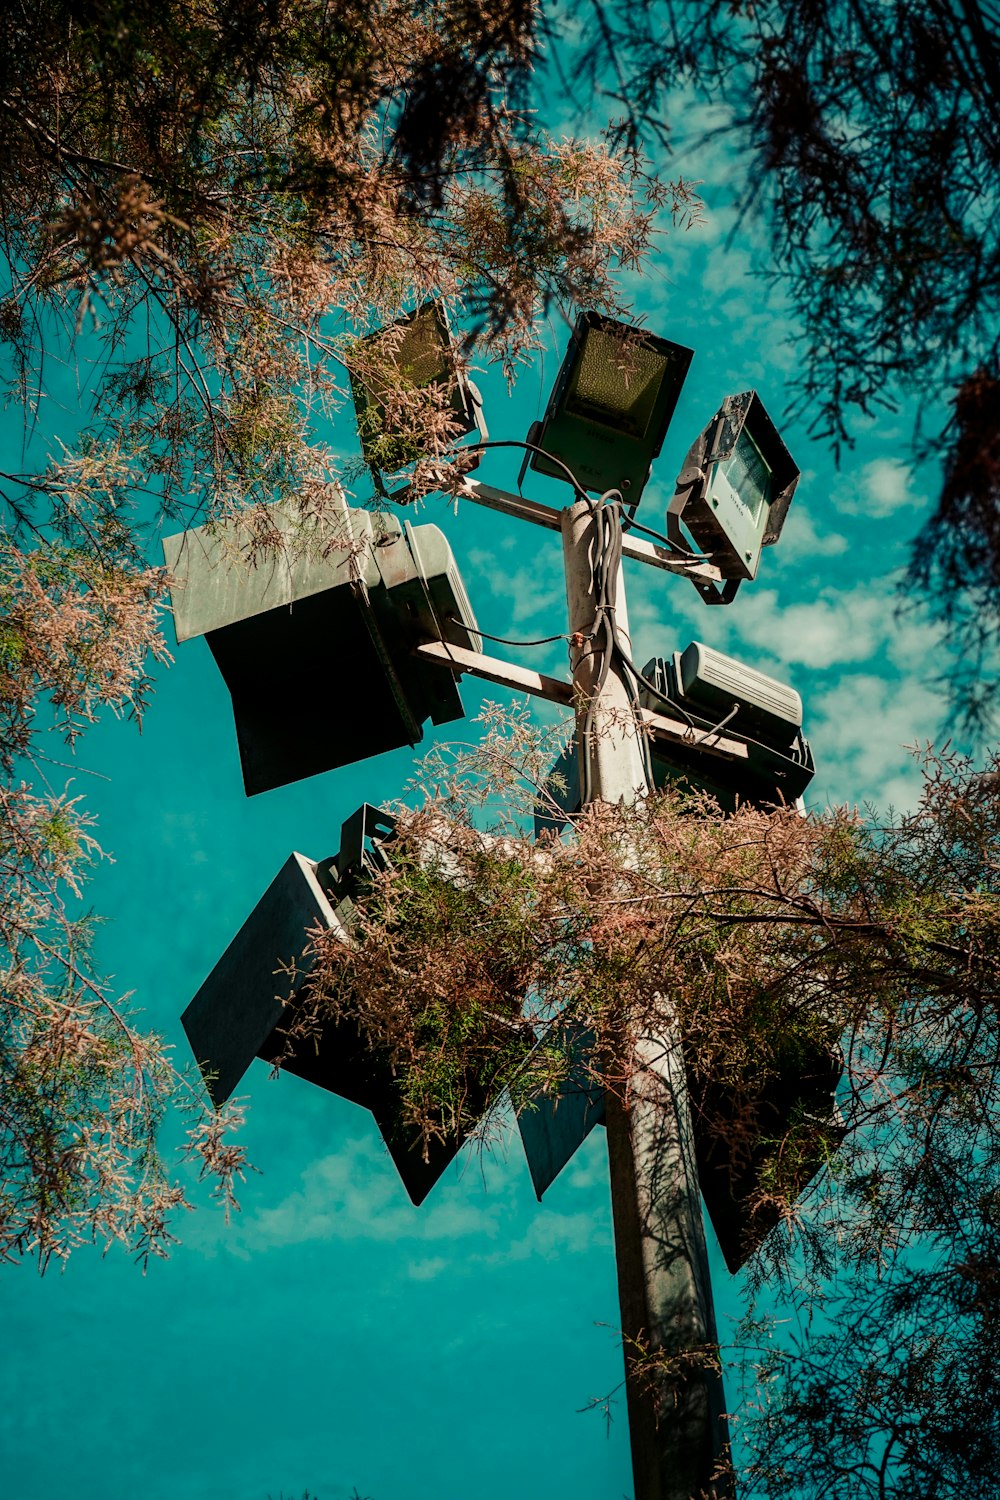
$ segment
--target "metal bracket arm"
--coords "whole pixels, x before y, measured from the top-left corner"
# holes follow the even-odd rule
[[[499,489],[476,480],[466,479],[454,493],[456,499],[462,499],[554,531],[560,531],[562,511],[534,500]],[[626,532],[623,537],[622,550],[624,556],[710,586],[723,582],[719,567],[706,561],[680,556],[666,548]]]
[[[506,661],[441,641],[421,644],[414,648],[414,654],[423,661],[450,669],[456,674],[465,672],[518,692],[525,692],[571,707],[574,703],[574,689],[570,682],[545,675]],[[642,725],[654,740],[661,739],[673,744],[697,745],[701,752],[730,760],[747,760],[748,747],[741,741],[717,734],[696,738],[687,724],[647,710],[641,710],[639,715]]]

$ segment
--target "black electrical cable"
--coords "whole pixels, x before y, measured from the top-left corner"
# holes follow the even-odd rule
[[[624,668],[622,679],[637,726],[641,728],[641,704],[635,675],[628,654],[623,648],[615,611],[617,602],[617,585],[621,561],[623,538],[622,511],[625,502],[621,498],[620,502],[604,508],[613,511],[613,522],[608,532],[608,547],[605,563],[612,581],[613,597],[609,617],[611,651],[618,656]],[[639,736],[644,775],[648,791],[653,791],[655,786],[648,738],[640,732]]]
[[[560,468],[597,520],[600,528],[600,545],[594,560],[594,591],[598,597],[594,621],[584,637],[596,642],[598,633],[603,631],[602,663],[581,731],[584,753],[584,799],[588,803],[592,792],[589,749],[593,723],[593,707],[606,683],[615,654],[626,668],[625,686],[638,722],[642,706],[635,683],[642,684],[656,700],[679,713],[693,733],[696,724],[683,705],[662,691],[638,669],[622,642],[614,616],[624,531],[634,529],[667,547],[674,554],[693,563],[705,561],[707,556],[679,546],[672,539],[634,520],[638,502],[626,503],[620,489],[605,490],[596,503],[566,464],[535,444],[513,439],[479,441],[458,451],[464,452],[494,448],[515,448],[541,454]],[[564,634],[528,641],[514,641],[477,629],[475,633],[503,645],[531,647],[571,638]],[[739,710],[736,704],[727,716],[692,742],[699,745],[723,728]],[[648,743],[643,735],[643,757],[649,787],[654,788]],[[740,737],[746,744],[774,752],[774,748],[740,731]],[[464,626],[464,622],[449,615],[451,621]],[[606,516],[612,517],[608,527],[603,523]]]
[[[589,505],[591,510],[595,510],[595,503],[568,466],[562,461],[537,445],[518,440],[486,440],[470,444],[454,451],[458,458],[464,453],[488,449],[505,448],[515,448],[541,454],[563,471],[581,499]]]
[[[593,559],[593,591],[596,607],[594,620],[588,632],[581,633],[594,643],[595,649],[600,651],[601,661],[581,728],[581,749],[583,757],[583,786],[585,803],[592,798],[591,755],[595,709],[616,658],[625,658],[616,621],[617,593],[622,553],[623,535],[621,517],[624,501],[620,490],[610,490],[601,495],[597,515],[598,536]],[[621,677],[637,725],[641,722],[641,704],[635,680],[628,668]],[[640,735],[640,746],[647,789],[653,790],[654,780],[648,742],[644,735]]]
[[[698,745],[720,730],[738,713],[740,705],[735,704],[728,714],[718,723],[706,729],[702,725],[698,725],[681,703],[669,696],[639,670],[622,644],[620,637],[616,631],[616,646],[623,661],[639,682],[659,701],[679,713],[693,733],[696,729],[702,729],[700,736],[691,742]],[[737,732],[741,741],[748,745],[773,753],[783,753],[775,747],[753,737],[740,728]],[[799,739],[804,738],[798,730]]]
[[[736,731],[740,740],[748,746],[753,746],[770,754],[775,754],[796,764],[805,764],[804,759],[798,760],[794,759],[793,755],[772,744],[759,740],[748,734],[744,730],[740,729]],[[796,732],[797,740],[803,744],[807,743],[799,728]],[[709,735],[715,732],[720,725],[706,731]]]
[[[621,491],[617,489],[607,490],[596,503],[578,480],[567,464],[538,445],[519,440],[502,440],[489,439],[466,445],[454,451],[457,458],[462,452],[481,451],[486,449],[515,448],[542,455],[562,470],[580,498],[595,512],[612,495],[618,495],[625,518],[621,523],[623,531],[635,529],[656,541],[680,558],[689,560],[693,563],[706,561],[706,555],[698,553],[688,548],[678,546],[671,538],[635,520],[635,513],[639,500],[627,504]]]
[[[627,666],[623,663],[622,677],[637,726],[642,727],[642,704],[634,676]],[[647,788],[651,792],[655,790],[655,784],[649,740],[645,734],[639,733],[639,742]],[[615,634],[616,644],[618,639],[617,628]]]
[[[617,600],[617,584],[621,562],[623,539],[622,510],[624,505],[624,501],[614,507],[614,523],[609,535],[610,546],[607,561],[614,584],[614,602],[609,618],[611,647],[618,657],[623,667],[622,679],[637,727],[644,774],[648,792],[656,790],[649,743],[647,737],[641,733],[642,709],[635,673],[631,666],[629,654],[624,650],[615,612]]]
[[[564,633],[534,640],[516,640],[505,638],[489,633],[477,625],[473,628],[464,620],[453,615],[448,615],[444,617],[450,622],[461,626],[471,634],[477,635],[497,643],[515,647],[528,647],[545,645],[562,640],[568,640],[568,636]]]
[[[623,668],[622,681],[637,725],[641,726],[642,705],[637,685],[639,680],[646,681],[635,666],[623,644],[616,617],[617,590],[622,554],[623,533],[622,516],[624,501],[620,491],[612,490],[601,496],[600,519],[600,543],[595,562],[595,592],[597,596],[598,612],[595,630],[599,621],[604,628],[605,641],[601,674],[595,688],[594,699],[598,697],[607,679],[614,657],[618,658]],[[649,742],[645,735],[640,735],[640,745],[647,790],[654,791],[655,785]],[[589,772],[589,743],[592,726],[592,713],[588,712],[583,736]]]
[[[739,703],[734,703],[728,714],[721,720],[711,728],[705,731],[691,742],[696,746],[702,744],[713,735],[715,735],[730,722],[739,711],[740,707]]]
[[[673,553],[679,557],[696,563],[708,560],[708,555],[697,553],[688,548],[680,547],[666,535],[630,518],[630,522],[627,527],[623,525],[623,530],[636,530],[665,546]]]
[[[597,677],[590,695],[580,733],[581,749],[583,761],[583,799],[585,807],[591,802],[593,793],[591,766],[591,748],[595,708],[610,671],[613,646],[613,630],[609,616],[609,579],[606,565],[607,539],[605,516],[613,508],[603,505],[603,495],[594,513],[597,527],[597,544],[592,559],[592,594],[596,600],[595,617],[585,635],[594,643],[601,656]],[[598,643],[603,635],[603,643]]]
[[[585,492],[567,465],[547,454],[567,475],[577,493],[588,505],[598,525],[598,543],[593,560],[593,593],[596,597],[595,617],[588,630],[580,633],[602,658],[581,728],[581,747],[583,754],[583,789],[585,806],[592,798],[591,747],[595,706],[605,686],[616,655],[624,666],[623,682],[637,725],[641,726],[642,705],[637,684],[642,684],[657,700],[679,713],[693,732],[696,725],[683,706],[665,694],[637,668],[622,640],[615,617],[618,579],[621,564],[626,513],[628,524],[666,545],[674,553],[698,562],[697,555],[679,548],[666,537],[634,521],[634,506],[627,507],[622,492],[616,488],[604,492],[596,502]],[[571,638],[561,634],[524,642],[498,636],[477,628],[475,633],[497,643],[515,647],[540,646]],[[513,447],[543,453],[539,446],[515,440],[491,440],[470,445],[474,449]],[[655,789],[649,744],[645,735],[640,735],[644,772],[649,790]],[[732,711],[721,724],[703,734],[703,739],[716,732],[733,716]],[[451,614],[450,622],[468,627],[466,623]]]
[[[679,713],[693,731],[696,727],[694,721],[682,704],[667,695],[639,670],[629,655],[619,643],[619,650],[625,662],[640,683],[659,701]]]
[[[589,748],[592,735],[594,704],[605,686],[615,654],[626,669],[625,686],[637,719],[642,708],[636,685],[641,684],[657,700],[680,715],[692,732],[700,728],[685,707],[658,687],[637,666],[623,643],[615,618],[618,574],[621,562],[623,527],[621,515],[624,502],[620,491],[616,489],[603,493],[595,504],[586,493],[584,497],[595,512],[600,530],[598,547],[594,560],[594,591],[597,597],[597,609],[590,629],[582,635],[596,644],[599,633],[605,636],[600,647],[602,661],[581,732],[585,755],[584,774],[585,801],[589,801],[592,791]],[[534,641],[518,642],[476,631],[486,638],[512,646],[543,645],[570,638],[563,634]],[[721,730],[739,712],[739,705],[735,705],[722,720],[702,732],[692,743],[700,744]],[[649,787],[654,788],[648,741],[642,736],[643,757]],[[774,752],[774,748],[740,730],[739,736],[743,743]],[[534,446],[500,441],[495,446]],[[636,523],[636,528],[654,536],[659,535]],[[455,623],[465,623],[450,616]]]

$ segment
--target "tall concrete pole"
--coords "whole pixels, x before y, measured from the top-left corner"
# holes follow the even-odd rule
[[[735,1494],[731,1477],[715,1473],[728,1443],[721,1374],[707,1363],[705,1354],[717,1341],[680,1035],[666,996],[636,1038],[624,1089],[607,1091],[606,1116],[635,1500],[685,1500],[705,1496],[726,1500]],[[582,795],[593,801],[636,803],[647,791],[643,757],[626,684],[614,659],[605,664],[601,636],[590,640],[599,604],[595,588],[595,563],[601,543],[598,517],[587,502],[581,501],[562,512],[562,530],[574,684],[577,700],[577,746]],[[614,607],[617,632],[631,655],[621,564]]]

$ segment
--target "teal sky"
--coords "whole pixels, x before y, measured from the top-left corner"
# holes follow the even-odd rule
[[[0,1278],[6,1356],[0,1376],[0,1492],[24,1500],[265,1500],[309,1494],[331,1500],[468,1500],[573,1494],[576,1500],[613,1500],[632,1494],[623,1400],[611,1424],[579,1409],[620,1384],[621,1362],[604,1133],[597,1130],[539,1207],[516,1137],[485,1159],[469,1148],[420,1209],[411,1207],[367,1113],[288,1076],[274,1082],[258,1062],[244,1080],[250,1111],[244,1142],[259,1170],[241,1190],[242,1211],[228,1227],[192,1182],[197,1211],[175,1226],[184,1243],[143,1277],[119,1252],[78,1251],[63,1275],[7,1267]],[[896,575],[934,495],[936,474],[907,468],[912,413],[865,425],[840,472],[798,425],[781,429],[804,474],[782,538],[729,610],[705,608],[689,583],[632,564],[625,577],[637,660],[704,640],[796,685],[818,771],[806,801],[912,805],[920,781],[906,746],[944,737],[944,701],[934,684],[936,633],[917,618],[896,620]],[[109,859],[96,868],[87,901],[108,919],[98,938],[99,960],[147,1020],[186,1056],[179,1015],[291,849],[317,859],[337,850],[340,823],[360,804],[398,796],[420,752],[400,751],[247,801],[243,795],[228,695],[203,640],[177,648],[175,666],[162,674],[141,734],[111,718],[83,738],[75,757],[53,743],[50,779],[88,797]],[[779,424],[798,356],[781,296],[754,274],[767,266],[763,234],[745,226],[730,244],[739,162],[680,155],[673,168],[705,179],[706,224],[665,240],[648,275],[631,283],[636,312],[653,332],[695,348],[695,359],[639,518],[658,528],[687,446],[726,394],[755,387]],[[532,638],[565,628],[559,537],[474,508],[429,503],[419,514],[447,531],[480,624],[498,634]],[[508,393],[496,374],[479,376],[492,436],[521,438],[543,406],[569,332],[553,319],[549,347]],[[40,417],[35,456],[76,431],[72,372],[64,372]],[[9,409],[2,422],[0,468],[21,466],[22,415]],[[740,1291],[715,1256],[716,1292],[723,1341]],[[316,683],[316,713],[363,713],[364,704],[336,705],[336,650],[328,684]],[[481,476],[513,489],[519,460],[511,452],[489,455]],[[481,693],[465,679],[466,722],[439,732],[439,739],[473,737]],[[356,451],[352,411],[346,408],[325,438],[346,456]],[[510,654],[548,672],[566,672],[560,646]],[[564,486],[531,477],[525,491],[559,505],[570,498]]]

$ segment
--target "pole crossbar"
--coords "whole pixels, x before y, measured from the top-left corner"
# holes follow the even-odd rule
[[[568,706],[574,706],[579,695],[571,682],[549,676],[501,659],[442,641],[422,643],[414,648],[414,654],[423,661],[459,672],[465,672],[491,682]],[[692,744],[692,732],[688,725],[648,710],[635,715],[654,740],[660,739],[675,744]],[[698,740],[699,751],[728,760],[747,760],[749,754],[747,746],[740,741],[721,735],[712,735]]]
[[[455,492],[456,499],[462,499],[554,531],[561,531],[562,510],[469,478]],[[645,539],[625,533],[622,539],[622,556],[701,582],[723,583],[723,575],[717,566],[694,557],[687,558]]]

